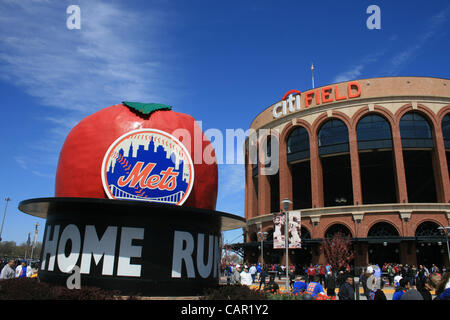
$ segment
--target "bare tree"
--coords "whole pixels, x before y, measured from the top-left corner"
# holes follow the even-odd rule
[[[342,233],[338,232],[330,239],[324,239],[322,243],[322,247],[324,251],[325,256],[328,262],[333,268],[335,270],[339,270],[347,267],[349,263],[353,258],[353,253],[351,250],[351,245],[350,236],[345,237]]]

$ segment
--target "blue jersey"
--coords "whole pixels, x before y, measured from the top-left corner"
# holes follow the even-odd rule
[[[405,291],[404,289],[400,290],[394,292],[392,300],[401,300],[402,295],[406,292]]]
[[[306,290],[308,286],[305,282],[302,281],[298,281],[293,284],[293,294],[304,292]]]
[[[309,283],[306,291],[314,297],[316,297],[318,293],[322,292],[324,291],[322,285],[320,283],[314,282],[310,282],[312,283]]]

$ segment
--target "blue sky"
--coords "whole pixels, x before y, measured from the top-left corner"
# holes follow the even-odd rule
[[[53,196],[56,167],[60,149],[70,129],[84,117],[108,106],[125,101],[159,102],[173,105],[175,111],[187,113],[202,122],[203,129],[216,128],[220,130],[240,128],[246,129],[258,113],[280,99],[285,92],[293,88],[305,91],[311,87],[310,64],[315,64],[316,86],[352,79],[388,76],[425,76],[449,78],[450,26],[450,5],[447,0],[419,1],[327,1],[135,1],[100,1],[0,0],[0,92],[2,98],[0,124],[1,149],[0,168],[0,213],[4,212],[5,196],[11,197],[2,237],[6,241],[24,242],[36,223],[41,223],[39,239],[42,240],[44,220],[21,213],[18,209],[18,202],[29,198]],[[244,171],[242,165],[219,165],[219,193],[217,209],[244,216]],[[74,3],[81,8],[81,30],[69,30],[66,26],[66,8]],[[366,8],[373,3],[381,8],[381,30],[368,30]],[[242,241],[241,230],[225,232],[225,240],[229,242]]]

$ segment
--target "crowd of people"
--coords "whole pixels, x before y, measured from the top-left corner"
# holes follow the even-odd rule
[[[37,270],[33,271],[32,267],[29,265],[27,260],[23,260],[17,261],[14,259],[9,259],[4,265],[1,269],[0,276],[0,280],[4,280],[16,278],[22,278],[26,277],[31,278],[37,277]]]
[[[290,286],[289,290],[293,293],[309,293],[314,299],[318,295],[326,295],[334,298],[338,289],[338,300],[355,300],[359,295],[359,286],[363,287],[363,294],[367,300],[388,300],[383,290],[386,284],[393,287],[395,291],[391,300],[432,300],[432,291],[435,295],[434,299],[450,300],[450,289],[449,272],[443,267],[441,271],[435,264],[429,269],[422,265],[418,267],[391,263],[386,263],[381,267],[375,264],[371,264],[358,270],[354,270],[349,266],[336,271],[329,265],[315,265],[311,264],[307,267],[301,267],[289,266],[288,274]],[[286,266],[277,264],[263,265],[258,263],[248,265],[228,264],[224,270],[228,284],[258,285],[258,290],[270,291],[279,290],[279,286],[275,281],[276,277],[280,278],[286,275]]]
[[[377,265],[371,265],[361,271],[360,281],[364,290],[364,294],[368,299],[377,293],[381,294],[383,288],[387,281],[389,285],[394,287],[395,291],[391,300],[432,300],[432,296],[431,292],[435,292],[436,297],[433,299],[450,300],[450,288],[449,273],[444,266],[441,271],[434,263],[429,270],[425,265],[414,266],[390,263],[385,263],[381,268]]]

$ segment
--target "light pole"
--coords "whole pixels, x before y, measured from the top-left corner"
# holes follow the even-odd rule
[[[11,199],[8,197],[6,197],[5,200],[6,202],[3,216],[2,221],[2,223],[0,229],[0,241],[2,241],[2,232],[5,218],[7,209],[8,203]]]
[[[33,242],[31,252],[31,260],[33,260],[33,256],[35,247],[36,245],[38,232],[38,228],[40,224],[38,223],[35,224],[35,229]]]
[[[448,258],[450,264],[450,251],[448,235],[449,234],[450,226],[442,227],[441,225],[439,228],[438,226],[438,230],[446,236],[447,249],[448,253]]]
[[[291,202],[288,198],[286,198],[281,201],[281,203],[283,206],[285,213],[285,249],[286,263],[285,267],[286,275],[286,282],[285,280],[286,291],[289,291],[289,267],[288,260],[289,240],[289,204],[292,204],[292,200]]]
[[[265,232],[262,232],[260,231],[257,233],[260,238],[261,242],[261,262],[264,267],[264,255],[263,242],[265,238],[265,236],[269,233]]]
[[[31,233],[29,231],[26,245],[26,248],[24,260],[27,260],[28,252],[29,247],[31,243],[30,238]]]

